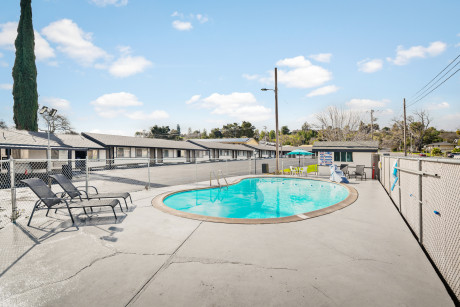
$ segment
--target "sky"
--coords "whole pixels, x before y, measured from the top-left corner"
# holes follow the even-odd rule
[[[414,104],[414,95],[460,53],[460,26],[458,22],[459,0],[428,1],[342,1],[269,1],[224,1],[82,0],[33,0],[32,4],[39,100],[39,104],[55,108],[68,117],[76,131],[130,135],[155,125],[175,127],[179,124],[182,131],[213,128],[234,122],[249,121],[259,129],[275,129],[275,101],[273,91],[262,92],[261,88],[274,88],[274,68],[278,67],[279,126],[286,125],[292,130],[301,128],[304,122],[316,124],[315,115],[332,106],[359,111],[365,122],[370,122],[370,109],[375,110],[374,116],[381,127],[390,125],[392,119],[401,116],[403,97],[408,99],[408,116],[417,110],[427,110],[433,119],[433,125],[439,129],[453,130],[460,128],[460,72],[425,98]],[[12,69],[15,57],[14,44],[20,12],[19,0],[2,0],[0,15],[0,116],[9,126],[13,125]]]

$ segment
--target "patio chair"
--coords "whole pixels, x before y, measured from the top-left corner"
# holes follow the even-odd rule
[[[92,199],[116,198],[123,198],[125,202],[126,210],[128,207],[126,199],[129,197],[132,205],[132,200],[131,196],[128,192],[110,193],[99,193],[96,187],[92,186],[88,186],[95,190],[96,194],[89,194],[84,190],[80,190],[76,187],[73,184],[65,175],[61,174],[58,174],[49,176],[56,180],[57,183],[61,186],[65,193],[63,196],[66,194],[72,199],[77,198],[82,199],[82,197],[89,200]]]
[[[50,209],[67,209],[73,224],[74,220],[71,211],[71,209],[79,208],[84,210],[85,214],[87,214],[86,209],[88,207],[92,210],[93,207],[98,207],[109,206],[112,208],[115,218],[117,218],[114,207],[118,204],[123,212],[119,199],[107,200],[79,200],[73,202],[57,196],[42,179],[36,178],[25,179],[20,181],[27,185],[39,199],[35,204],[27,225],[29,226],[35,211],[42,209],[47,209],[46,217],[48,214]],[[43,208],[39,208],[42,204]]]
[[[356,180],[359,175],[361,178],[362,181],[364,176],[365,179],[367,179],[365,170],[365,166],[363,165],[356,165],[356,170],[349,176],[355,176]]]
[[[296,175],[297,173],[297,169],[295,167],[291,166],[290,167],[290,175]]]

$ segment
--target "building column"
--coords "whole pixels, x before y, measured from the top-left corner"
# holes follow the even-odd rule
[[[154,165],[156,162],[156,149],[154,148],[150,148],[149,151],[150,151],[149,153],[150,159],[150,163]]]
[[[186,162],[191,162],[191,152],[190,150],[186,150],[185,153]]]
[[[157,162],[159,163],[163,163],[163,149],[159,148],[157,150]]]
[[[191,150],[191,162],[194,163],[196,162],[196,152],[195,150]]]

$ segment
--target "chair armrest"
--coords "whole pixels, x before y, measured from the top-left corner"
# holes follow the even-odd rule
[[[94,186],[89,186],[88,184],[88,188],[93,188],[95,191],[97,195],[98,193],[98,191],[96,187]],[[77,189],[80,188],[86,188],[86,186],[80,186],[76,187]]]

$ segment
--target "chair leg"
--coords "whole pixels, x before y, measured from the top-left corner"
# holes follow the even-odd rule
[[[115,212],[114,207],[112,207],[113,212],[115,217],[116,220],[117,218],[117,216]]]
[[[69,204],[66,204],[68,211],[72,221],[72,224],[76,223],[75,222],[73,217],[71,213],[71,211],[68,205]]]
[[[130,199],[132,205],[133,204],[132,199],[130,193],[129,196]]]
[[[45,216],[47,217],[50,210],[48,207],[47,212]]]
[[[83,207],[84,212],[87,216],[88,215],[85,207]]]
[[[128,207],[127,203],[126,198],[124,198],[126,208],[128,211]]]
[[[28,222],[27,226],[30,226],[30,223],[35,211],[37,208],[38,204],[37,203],[34,207]]]

